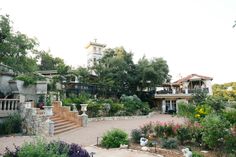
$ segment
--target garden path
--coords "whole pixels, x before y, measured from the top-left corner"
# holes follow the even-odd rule
[[[184,118],[179,118],[175,116],[168,115],[162,114],[157,114],[149,118],[137,119],[122,120],[102,121],[94,122],[90,122],[87,127],[82,127],[75,130],[73,130],[57,135],[56,136],[47,138],[49,140],[62,140],[69,143],[76,143],[86,147],[97,144],[97,137],[101,137],[106,131],[111,129],[114,128],[119,128],[125,131],[130,134],[131,130],[137,128],[138,128],[142,125],[151,121],[156,122],[154,121],[167,122],[172,121],[175,123],[179,123],[179,124],[184,122]],[[14,148],[13,144],[17,145],[18,146],[22,145],[25,141],[31,141],[33,137],[27,136],[7,136],[3,137],[0,137],[0,154],[4,153],[5,147],[9,147],[10,149]]]

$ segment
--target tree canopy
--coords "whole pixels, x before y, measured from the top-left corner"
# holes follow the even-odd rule
[[[99,61],[92,69],[94,71],[98,78],[98,85],[100,86],[107,91],[116,94],[114,95],[119,95],[124,94],[122,93],[128,94],[132,93],[134,89],[133,83],[135,82],[135,75],[134,77],[135,71],[135,66],[132,60],[132,53],[127,53],[123,47],[119,47],[117,48],[111,49],[107,49],[104,51],[104,55]]]
[[[136,64],[137,69],[137,73],[138,87],[142,90],[146,88],[156,87],[157,85],[161,85],[162,83],[167,82],[170,80],[170,75],[168,75],[169,71],[169,69],[166,61],[162,58],[154,58],[151,60],[146,59],[145,55],[144,57],[139,60],[137,66]]]
[[[77,76],[78,76],[81,83],[89,84],[92,83],[96,85],[101,93],[105,96],[121,96],[122,94],[131,95],[135,94],[138,88],[141,91],[146,90],[150,91],[151,87],[155,88],[158,84],[159,85],[170,80],[169,71],[167,63],[163,58],[154,58],[150,60],[144,57],[139,60],[136,65],[133,61],[133,55],[131,52],[127,52],[123,47],[118,47],[113,49],[109,48],[104,51],[103,56],[91,69],[81,67],[71,72]],[[0,62],[11,67],[16,71],[29,74],[37,70],[56,70],[60,75],[65,76],[69,73],[70,67],[64,63],[64,60],[58,57],[53,56],[48,52],[42,50],[38,50],[39,43],[36,39],[30,38],[26,35],[18,31],[17,32],[13,31],[12,23],[8,15],[0,15]],[[96,74],[93,77],[92,74]]]
[[[126,94],[128,95],[136,93],[138,87],[141,91],[145,89],[150,89],[150,87],[155,87],[170,79],[168,73],[169,71],[167,63],[164,59],[160,58],[154,58],[149,60],[144,57],[139,60],[138,64],[134,64],[133,59],[133,54],[130,52],[128,52],[122,47],[112,49],[107,49],[104,51],[104,55],[99,61],[92,69],[98,77],[98,84],[106,89],[106,91],[110,91],[110,93],[114,93],[116,96],[120,96],[122,94]]]
[[[231,83],[218,84],[214,84],[212,87],[213,91],[213,95],[216,96],[218,96],[224,99],[224,100],[231,101],[236,101],[236,82],[229,82]]]
[[[12,27],[12,23],[8,15],[0,15],[0,62],[7,65],[11,66],[15,71],[24,72],[31,72],[37,70],[37,66],[35,58],[29,56],[30,53],[34,53],[37,49],[38,43],[36,39],[30,38],[26,35],[18,31],[19,32],[14,32]]]

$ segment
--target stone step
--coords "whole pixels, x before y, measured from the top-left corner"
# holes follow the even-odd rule
[[[58,130],[71,127],[75,126],[76,124],[70,122],[68,123],[67,124],[58,126],[58,125],[54,127],[54,130]]]
[[[71,130],[78,128],[80,126],[74,125],[73,126],[61,129],[55,130],[54,131],[54,135],[58,134]],[[56,129],[55,127],[54,129]]]
[[[65,122],[58,122],[60,123],[56,122],[56,124],[54,121],[54,126],[57,127],[64,125],[70,124],[72,122],[68,121],[63,121]]]
[[[56,123],[69,122],[67,120],[63,119],[50,119],[55,123]]]
[[[50,117],[51,120],[59,120],[63,118],[57,117]]]

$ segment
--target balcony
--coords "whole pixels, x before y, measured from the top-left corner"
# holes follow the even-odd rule
[[[164,90],[156,91],[155,96],[154,94],[154,98],[190,98],[192,95],[196,90],[197,89],[188,89],[187,91],[183,90],[179,90],[173,89],[175,90],[168,89],[170,90]],[[209,89],[208,88],[204,88],[201,90],[207,93],[209,93]]]

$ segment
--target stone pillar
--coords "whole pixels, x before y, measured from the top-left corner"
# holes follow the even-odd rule
[[[46,120],[47,129],[47,133],[49,136],[53,136],[54,134],[54,122],[49,119]]]
[[[72,110],[73,112],[77,112],[76,104],[73,103],[72,106]]]
[[[176,100],[176,113],[178,113],[178,102],[177,104],[178,100]]]
[[[84,114],[81,115],[82,121],[82,127],[86,127],[88,124],[88,115]]]
[[[81,115],[82,121],[82,126],[85,127],[87,126],[88,122],[88,116],[85,112],[87,111],[87,105],[89,104],[80,104],[81,106],[81,111],[84,113]]]
[[[208,93],[209,91],[208,95],[213,95],[212,87],[211,82],[211,80],[205,80],[203,81],[206,87],[207,89],[208,87]]]
[[[165,113],[166,107],[165,100],[162,100],[162,113]]]
[[[183,85],[185,90],[185,94],[188,94],[188,88],[189,82],[184,82]]]

